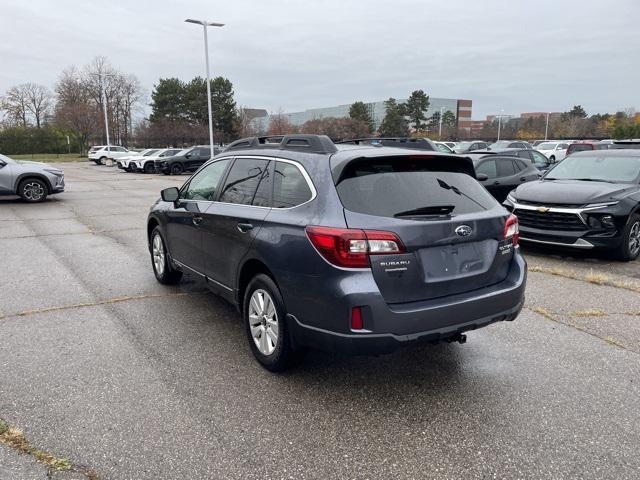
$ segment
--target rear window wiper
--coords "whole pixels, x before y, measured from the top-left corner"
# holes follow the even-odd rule
[[[422,207],[405,211],[399,212],[393,215],[395,218],[402,217],[429,216],[447,216],[455,209],[455,205],[440,205],[436,206],[432,206]]]

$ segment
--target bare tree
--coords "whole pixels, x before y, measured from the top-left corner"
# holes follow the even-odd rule
[[[24,127],[27,127],[28,123],[27,117],[28,111],[28,95],[25,83],[10,88],[2,98],[0,101],[0,108],[7,112],[8,118],[16,124],[20,124]]]
[[[297,128],[291,124],[287,117],[282,113],[282,110],[279,110],[277,114],[270,115],[269,126],[267,131],[267,135],[282,135],[292,133],[297,133]]]
[[[90,87],[87,83],[85,77],[74,66],[63,71],[56,86],[58,100],[55,117],[58,124],[72,131],[78,142],[81,155],[85,152],[90,137],[98,132],[101,116],[93,97]]]
[[[37,128],[40,128],[42,122],[51,108],[53,103],[53,98],[51,92],[44,86],[31,83],[23,84],[27,99],[26,108],[33,116],[35,120]]]
[[[100,56],[95,58],[92,62],[84,67],[83,72],[84,80],[93,100],[102,112],[106,106],[109,123],[110,135],[118,143],[126,145],[133,134],[133,115],[143,98],[143,90],[139,81],[134,75],[125,75],[112,66],[105,57]]]

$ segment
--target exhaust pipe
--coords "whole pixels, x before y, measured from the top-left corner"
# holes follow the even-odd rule
[[[447,342],[450,343],[457,342],[461,344],[465,344],[467,340],[467,338],[466,334],[464,334],[458,333],[446,339]]]

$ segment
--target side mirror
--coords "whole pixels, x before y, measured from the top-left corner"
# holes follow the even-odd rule
[[[481,173],[477,173],[476,175],[476,179],[479,181],[485,181],[489,178],[487,174]]]
[[[176,202],[179,198],[179,191],[177,187],[172,187],[164,189],[161,192],[161,197],[163,201],[168,202]]]
[[[2,160],[0,160],[0,168],[4,168],[2,167],[6,166],[6,162]]]
[[[187,159],[191,158],[192,155],[193,154],[189,153],[185,155],[185,159],[186,157]]]

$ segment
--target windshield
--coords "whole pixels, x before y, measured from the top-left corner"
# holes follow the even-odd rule
[[[143,153],[143,156],[149,156],[154,154],[159,151],[157,150],[150,150],[145,153]]]
[[[604,151],[601,155],[595,156],[570,156],[558,164],[545,176],[545,180],[579,180],[600,181],[620,183],[629,183],[636,182],[640,174],[640,157],[628,156],[607,156]]]
[[[513,142],[509,141],[501,141],[493,143],[488,147],[491,149],[504,148],[508,148],[508,146]]]
[[[558,144],[556,143],[542,143],[537,146],[538,150],[554,150]]]

